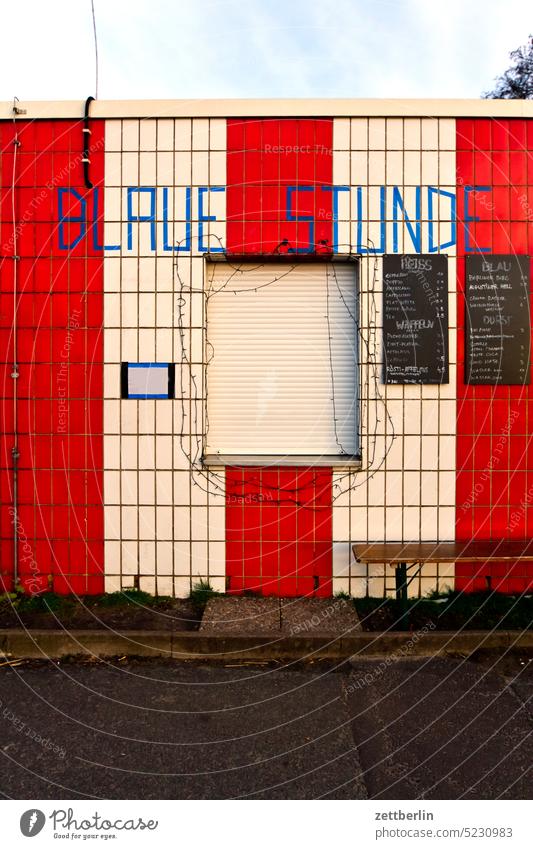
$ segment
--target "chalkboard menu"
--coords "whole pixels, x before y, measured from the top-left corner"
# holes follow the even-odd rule
[[[389,384],[436,384],[447,383],[449,379],[448,358],[448,289],[447,258],[443,255],[384,255],[383,260],[383,344],[384,352],[383,381]]]
[[[525,256],[507,255],[473,256],[466,257],[466,332],[465,382],[472,384],[530,384],[530,335],[529,258]]]

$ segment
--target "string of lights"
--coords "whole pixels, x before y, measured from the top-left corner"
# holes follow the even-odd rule
[[[193,485],[208,495],[226,497],[225,473],[205,466],[202,461],[203,448],[209,432],[208,391],[208,370],[215,354],[214,346],[209,336],[208,305],[211,298],[222,292],[237,294],[258,290],[275,284],[288,275],[297,267],[294,263],[280,274],[274,274],[270,280],[255,287],[230,287],[237,276],[262,269],[266,263],[246,264],[246,270],[241,262],[233,264],[227,254],[224,262],[231,271],[223,285],[214,289],[214,274],[208,279],[206,289],[185,284],[180,266],[185,260],[177,254],[173,269],[177,284],[178,329],[181,352],[180,375],[180,396],[182,411],[182,427],[179,435],[181,452],[187,461]],[[361,395],[361,436],[366,445],[362,455],[368,458],[364,468],[357,470],[346,470],[335,473],[333,498],[334,502],[350,491],[363,485],[382,468],[395,438],[394,423],[381,392],[377,359],[377,324],[376,291],[379,271],[378,258],[374,258],[368,292],[368,312],[364,326],[359,317],[353,314],[344,296],[335,271],[334,256],[325,259],[326,273],[328,338],[331,336],[329,274],[331,269],[338,294],[353,324],[360,350],[364,350],[364,359],[359,358],[360,384],[365,390]],[[186,295],[200,294],[204,299],[204,349],[206,353],[203,371],[203,393],[199,391],[198,381],[187,351],[184,312],[187,302]],[[299,507],[310,510],[319,510],[302,498],[303,493],[320,484],[319,472],[303,486],[290,487],[266,482],[253,473],[246,476],[246,490],[267,490],[276,496],[277,503],[293,503]],[[365,415],[371,398],[383,408],[387,425],[384,451],[377,457],[378,429],[383,420],[379,415],[374,416],[372,432],[365,432]],[[329,338],[329,352],[332,381],[332,402],[336,443],[342,453],[346,453],[338,437],[333,357]],[[185,443],[187,413],[184,368],[188,371],[192,393],[191,403],[192,417],[188,427],[189,447]],[[215,240],[221,248],[222,241],[214,235]],[[340,245],[340,249],[351,249],[350,245]],[[369,243],[368,248],[375,250],[375,246]],[[202,421],[198,421],[200,408]]]

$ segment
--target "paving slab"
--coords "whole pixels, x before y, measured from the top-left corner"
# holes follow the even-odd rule
[[[286,636],[334,636],[341,637],[362,630],[353,602],[342,598],[266,598],[225,596],[210,599],[206,606],[199,630],[204,633],[237,634],[241,635],[276,634]]]
[[[225,596],[211,599],[207,603],[200,626],[200,631],[206,633],[243,634],[266,634],[280,631],[280,604],[278,598],[264,598]]]
[[[281,626],[283,634],[298,636],[312,635],[337,636],[346,636],[353,632],[362,630],[361,625],[354,604],[349,600],[342,598],[286,598],[280,600],[281,610]]]

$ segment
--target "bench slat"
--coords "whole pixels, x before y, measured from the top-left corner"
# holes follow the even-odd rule
[[[491,560],[510,561],[533,560],[533,539],[516,539],[440,542],[425,541],[421,542],[356,542],[351,546],[357,562],[374,563],[407,563],[440,562],[483,561]]]

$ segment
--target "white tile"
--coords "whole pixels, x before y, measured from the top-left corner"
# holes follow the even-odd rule
[[[385,184],[385,155],[384,151],[378,150],[369,152],[368,169],[368,180],[370,185],[376,185],[380,186]]]
[[[170,471],[156,471],[156,504],[169,505],[173,504],[172,472]]]
[[[158,433],[155,437],[156,449],[156,467],[158,470],[173,469],[173,438],[169,435],[162,435]]]
[[[139,145],[141,151],[155,151],[156,147],[156,143],[157,121],[153,119],[143,119],[140,123],[140,140]]]
[[[209,184],[209,155],[207,151],[195,151],[192,155],[192,182],[193,186],[205,186]]]
[[[156,570],[158,577],[172,575],[173,571],[173,551],[174,545],[172,541],[168,540],[158,541],[155,543],[156,547]],[[158,589],[161,593],[162,591],[159,586],[159,580],[158,583]]]
[[[105,124],[105,151],[122,151],[122,124],[120,120],[106,119]]]
[[[192,134],[191,119],[175,119],[174,138],[174,149],[178,151],[187,151],[191,149],[192,143]]]
[[[167,576],[162,576],[158,574],[156,578],[156,591],[158,596],[168,596],[172,597],[174,594],[174,580],[171,575]]]
[[[438,472],[423,471],[421,477],[421,504],[429,506],[438,504]]]
[[[431,437],[425,437],[421,440],[421,436],[408,435],[404,437],[404,468],[407,470],[416,470],[420,469],[420,454],[421,442],[423,447],[426,442],[426,439],[431,439]]]
[[[227,140],[226,119],[216,118],[214,119],[210,119],[209,126],[209,147],[212,151],[217,150],[225,151],[227,146]]]
[[[403,151],[403,118],[388,118],[386,121],[386,146],[388,150],[392,150]]]
[[[225,584],[225,577],[210,577],[210,583],[213,590],[220,593],[225,593],[226,589]]]
[[[410,151],[406,150],[404,153],[404,185],[417,186],[421,184],[421,154],[417,151]]]
[[[427,540],[438,540],[438,532],[437,521],[438,511],[436,507],[426,506],[421,507],[421,538]]]
[[[424,470],[436,470],[439,466],[439,437],[435,435],[425,434],[422,439],[422,463],[421,468]]]
[[[426,118],[421,120],[422,146],[422,150],[439,150],[439,120],[434,118]]]
[[[399,541],[402,539],[403,527],[403,508],[399,506],[387,506],[385,513],[385,532],[384,539],[387,541]]]
[[[121,543],[121,562],[123,575],[134,575],[138,573],[138,545],[137,541],[126,541]]]
[[[455,151],[456,147],[456,122],[455,118],[449,118],[445,119],[440,119],[439,124],[439,147],[441,151],[446,150]]]
[[[122,184],[128,187],[139,186],[139,153],[126,152],[122,154]]]
[[[142,433],[138,439],[139,469],[152,470],[155,466],[155,447],[154,438],[152,434]],[[145,405],[143,404],[140,409]]]
[[[192,120],[192,146],[193,150],[206,151],[209,149],[209,119],[198,118]]]
[[[400,186],[404,183],[403,151],[389,151],[386,155],[386,180],[388,185],[396,185]]]
[[[209,155],[209,185],[214,186],[225,186],[227,177],[226,174],[226,151],[211,151]],[[222,193],[210,193],[212,196],[224,194]]]
[[[120,540],[120,507],[116,506],[106,506],[104,513],[104,532],[106,540]]]
[[[156,594],[156,581],[155,577],[147,576],[140,576],[139,584],[139,588],[144,592],[154,595]]]
[[[171,119],[158,119],[157,124],[157,149],[163,151],[174,151],[174,121]]]
[[[210,541],[208,546],[209,562],[209,570],[210,576],[225,576],[226,568],[226,544],[222,541],[218,541],[214,542]]]
[[[352,190],[352,202],[353,214],[354,220],[357,216],[357,209],[356,211],[357,197],[355,187],[360,186],[366,186],[368,183],[368,166],[369,156],[367,150],[351,152],[351,184],[354,188]],[[365,194],[363,191],[363,218],[364,216],[364,206]]]
[[[456,485],[456,473],[451,471],[439,471],[439,504],[445,506],[455,505]]]
[[[172,187],[174,184],[174,156],[172,151],[165,151],[163,152],[158,152],[156,157],[157,179],[157,186]],[[169,200],[169,206],[168,213],[170,218],[173,209]],[[162,201],[162,194],[161,197],[161,215],[163,210]]]
[[[173,536],[173,508],[170,506],[158,506],[156,509],[156,521],[157,539],[162,540],[171,540]]]
[[[122,184],[122,153],[106,152],[104,158],[105,182],[106,189],[111,186],[115,186],[120,187]]]
[[[156,358],[155,351],[155,334],[154,330],[145,330],[139,330],[139,362],[154,362]]]
[[[192,178],[192,157],[191,153],[177,150],[174,155],[174,184],[178,186],[189,186]]]
[[[423,400],[422,405],[422,434],[438,434],[439,430],[439,402],[434,400]]]
[[[381,151],[385,149],[385,118],[370,118],[368,124],[368,133],[369,145],[368,143],[369,150],[374,151],[378,150]]]
[[[438,185],[439,181],[439,153],[436,151],[423,151],[421,155],[421,183],[424,185]]]
[[[333,122],[333,147],[334,151],[344,151],[350,150],[350,118],[335,118]]]
[[[420,150],[421,136],[420,119],[414,118],[409,118],[404,120],[404,146],[405,150]]]
[[[104,505],[116,505],[120,504],[120,474],[118,471],[106,470],[104,473],[103,495]]]
[[[191,556],[192,560],[191,567],[191,571],[193,583],[199,580],[202,576],[207,577],[208,555],[207,541],[195,541],[191,543]]]
[[[106,593],[112,593],[117,592],[121,590],[121,580],[119,575],[113,576],[106,575],[104,582],[104,589]]]
[[[138,441],[136,436],[130,435],[122,435],[120,446],[120,457],[121,467],[124,469],[136,469],[138,464],[137,455],[137,449]]]
[[[336,150],[333,155],[333,183],[336,185],[349,185],[351,180],[350,161],[350,151],[340,151]]]
[[[455,538],[455,531],[456,511],[455,506],[450,506],[446,507],[440,507],[438,512],[439,528],[439,539],[453,541]]]
[[[138,503],[137,470],[123,470],[120,475],[122,496],[121,501],[123,505],[137,505]]]
[[[439,440],[439,458],[440,468],[443,470],[454,470],[456,466],[455,447],[455,437],[451,435],[447,436],[441,436]]]
[[[403,511],[403,541],[418,541],[420,538],[420,508],[416,507],[405,507]]]
[[[128,120],[122,120],[122,150],[127,151],[139,151],[139,120]]]
[[[351,144],[352,150],[359,151],[368,151],[368,120],[365,118],[355,118],[351,120]]]
[[[350,593],[350,580],[347,576],[342,578],[333,578],[332,585],[334,595],[338,593]]]
[[[124,540],[136,540],[138,537],[137,521],[138,517],[138,508],[134,506],[123,506],[121,509],[121,517],[122,527],[121,538]]]
[[[156,186],[156,156],[155,152],[141,152],[139,158],[139,179],[140,185],[147,186]]]
[[[174,535],[176,540],[188,540],[191,538],[190,525],[191,516],[190,515],[190,508],[187,506],[178,506],[174,508]]]
[[[209,509],[209,526],[208,528],[210,540],[217,541],[221,541],[225,540],[225,506],[211,506]]]
[[[387,471],[385,475],[385,487],[386,485],[385,495],[387,506],[400,506],[403,502],[403,491],[402,487],[403,479],[403,475],[401,471]]]
[[[106,574],[115,574],[120,570],[121,556],[120,542],[117,540],[110,540],[106,539],[104,545],[105,569]]]
[[[139,496],[138,494],[139,503],[147,505],[155,504],[155,472],[151,471],[138,471],[139,489]]]
[[[143,399],[142,403],[138,403],[138,433],[153,435],[155,430],[155,401],[151,399]]]
[[[385,509],[382,507],[368,507],[368,540],[383,540],[385,531]]]
[[[332,513],[333,539],[335,541],[345,541],[350,539],[350,507],[343,507],[333,506]]]
[[[120,400],[110,400],[106,399],[104,402],[104,433],[109,434],[120,433]]]
[[[118,436],[106,435],[104,439],[104,469],[118,469],[120,462],[120,442]]]
[[[177,598],[185,598],[189,597],[191,590],[191,577],[179,577],[174,579],[174,593]]]
[[[349,575],[351,561],[353,558],[350,542],[335,542],[332,547],[332,559],[333,577],[341,577]]]
[[[453,185],[453,183],[456,178],[456,157],[454,152],[443,152],[441,151],[439,155],[439,181],[441,185]]]
[[[138,508],[139,528],[139,540],[152,540],[156,539],[155,507],[151,506],[141,506]]]

